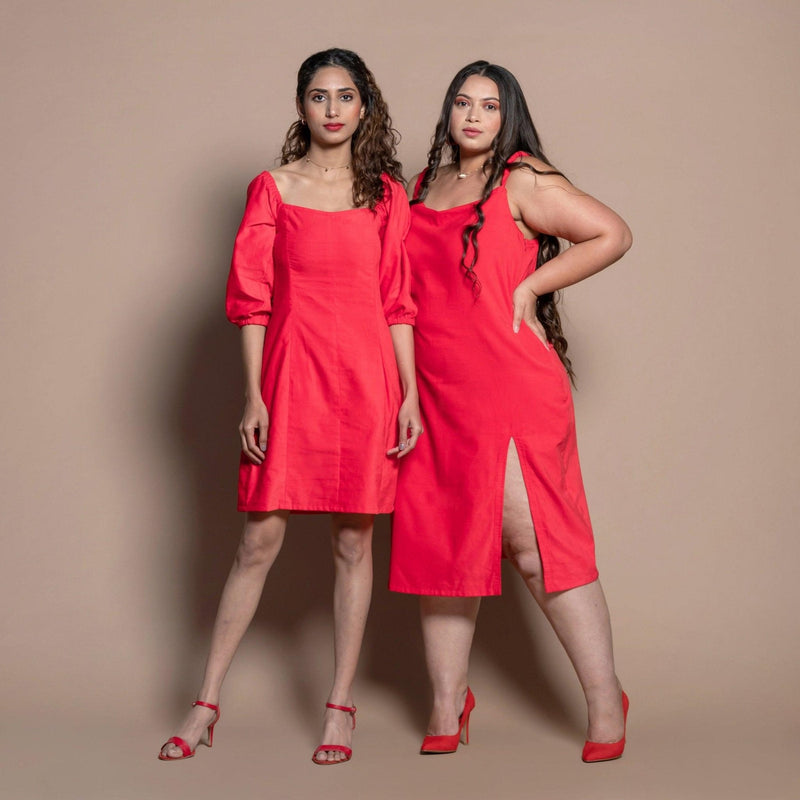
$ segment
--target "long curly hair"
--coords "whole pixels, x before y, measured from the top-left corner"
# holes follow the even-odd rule
[[[302,108],[304,95],[317,71],[325,67],[340,67],[347,71],[359,93],[364,111],[364,116],[352,138],[351,143],[354,206],[374,208],[384,195],[383,172],[402,183],[402,167],[396,156],[399,134],[393,127],[386,103],[372,73],[357,54],[347,49],[332,48],[312,54],[302,63],[298,72],[296,95],[298,103]],[[304,158],[309,151],[310,135],[308,128],[298,119],[289,127],[281,152],[281,165]]]
[[[451,113],[456,97],[468,77],[475,75],[491,79],[498,86],[501,117],[501,126],[492,145],[492,156],[482,165],[486,181],[482,195],[475,205],[476,220],[463,229],[461,266],[477,299],[481,288],[480,281],[475,269],[479,255],[478,235],[485,222],[484,205],[501,179],[506,169],[528,169],[537,174],[565,175],[558,170],[539,170],[524,162],[508,163],[508,159],[516,152],[523,151],[551,166],[550,162],[544,153],[521,87],[513,74],[502,67],[480,59],[464,67],[456,75],[447,90],[428,156],[428,165],[413,203],[424,201],[431,183],[436,178],[444,156],[445,164],[460,163],[459,147],[449,135]],[[568,343],[563,333],[561,321],[557,308],[560,297],[558,292],[538,296],[536,314],[572,381],[575,377],[571,362],[567,355]],[[561,246],[557,237],[540,233],[536,268],[559,254]],[[468,261],[470,249],[473,253]]]

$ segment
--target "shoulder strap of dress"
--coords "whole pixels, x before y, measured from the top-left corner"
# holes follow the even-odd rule
[[[525,151],[516,151],[507,161],[507,165],[504,172],[501,182],[501,186],[505,186],[507,180],[510,173],[508,166],[515,161],[519,160],[521,158],[530,154]]]
[[[417,199],[420,187],[425,176],[427,173],[428,169],[426,166],[419,174],[415,185],[413,195],[413,199]]]

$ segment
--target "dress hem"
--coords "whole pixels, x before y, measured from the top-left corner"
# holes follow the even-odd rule
[[[373,508],[354,508],[347,506],[333,506],[329,504],[317,505],[312,504],[300,506],[295,506],[292,504],[279,504],[268,507],[257,507],[247,506],[239,504],[236,509],[240,512],[250,512],[265,513],[277,511],[288,511],[301,514],[305,513],[309,514],[314,513],[341,513],[377,515],[382,514],[391,514],[394,510],[393,506],[376,510]]]
[[[410,594],[420,596],[451,597],[494,597],[502,595],[502,587],[498,591],[486,592],[467,592],[463,591],[433,590],[422,590],[403,588],[396,588],[389,584],[389,590],[396,593]]]
[[[452,590],[444,588],[399,588],[390,581],[388,589],[396,593],[411,594],[422,596],[451,597],[493,597],[502,595],[502,585],[496,590],[487,590],[478,592],[461,590]],[[599,572],[595,568],[593,572],[578,576],[571,580],[559,581],[544,581],[550,586],[546,585],[545,590],[547,594],[566,591],[586,585],[593,582],[599,578]]]

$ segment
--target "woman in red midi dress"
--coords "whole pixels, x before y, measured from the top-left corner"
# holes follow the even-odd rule
[[[477,61],[458,73],[447,92],[428,163],[412,190],[412,223],[406,243],[412,270],[412,295],[418,308],[415,336],[418,387],[426,437],[401,470],[394,520],[390,589],[421,595],[423,635],[435,702],[422,753],[453,752],[466,729],[475,700],[467,685],[468,661],[480,596],[500,594],[500,557],[508,557],[549,619],[574,664],[587,698],[589,722],[584,761],[608,760],[622,754],[627,700],[615,675],[609,617],[595,565],[593,537],[579,466],[566,346],[552,293],[616,262],[630,246],[630,231],[613,211],[575,188],[545,160],[519,84],[506,69]],[[575,244],[560,255],[557,236]],[[443,150],[449,149],[451,163],[441,164]]]
[[[371,542],[373,515],[393,510],[399,458],[413,450],[421,430],[414,372],[412,327],[416,313],[409,292],[409,272],[403,242],[409,223],[408,203],[395,156],[395,137],[387,109],[371,73],[355,53],[336,48],[309,56],[299,70],[297,92],[298,121],[291,127],[282,151],[282,167],[258,175],[249,186],[245,212],[236,240],[227,290],[228,318],[241,327],[247,402],[240,428],[242,451],[239,485],[239,509],[248,512],[241,542],[220,602],[203,683],[188,718],[158,754],[163,761],[191,757],[202,737],[211,745],[223,678],[259,602],[265,578],[281,547],[290,511],[333,513],[335,675],[327,703],[320,746],[313,753],[315,764],[338,764],[350,759],[355,715],[352,686],[370,600],[372,580]]]

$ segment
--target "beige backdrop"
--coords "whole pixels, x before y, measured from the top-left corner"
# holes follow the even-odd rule
[[[799,796],[791,771],[798,740],[798,468],[798,106],[800,7],[795,0],[403,2],[293,3],[150,0],[5,1],[0,16],[2,75],[2,413],[3,626],[2,779],[8,798],[423,798],[787,798]],[[471,746],[448,758],[418,758],[428,700],[413,598],[387,593],[388,525],[382,520],[376,546],[376,592],[356,697],[361,709],[353,762],[331,773],[309,762],[329,681],[331,565],[324,518],[297,519],[227,685],[216,747],[185,764],[160,765],[154,757],[197,689],[213,611],[242,523],[234,510],[241,391],[237,331],[223,319],[222,299],[229,255],[249,178],[272,165],[293,112],[295,71],[306,54],[333,44],[357,49],[373,69],[392,108],[408,176],[421,168],[444,89],[457,68],[480,56],[506,65],[520,77],[550,157],[580,186],[620,211],[634,229],[635,247],[618,266],[567,292],[564,309],[579,386],[576,402],[584,474],[597,535],[600,567],[614,619],[619,670],[632,701],[628,749],[621,762],[588,766],[579,763],[585,712],[574,674],[540,615],[509,574],[504,597],[484,602],[471,675],[478,702]]]

